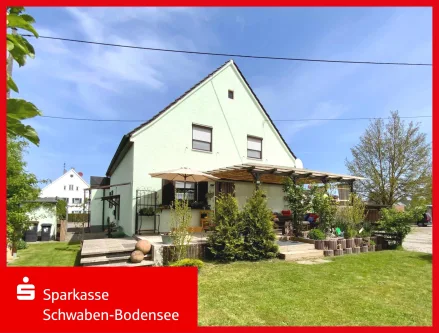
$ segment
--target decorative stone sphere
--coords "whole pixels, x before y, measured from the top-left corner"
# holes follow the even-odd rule
[[[130,261],[133,263],[139,263],[143,261],[144,257],[144,255],[142,251],[136,250],[132,252],[130,256]]]
[[[151,245],[149,241],[145,240],[140,240],[136,243],[135,247],[135,250],[139,250],[140,251],[144,254],[145,254],[149,253],[151,249]]]

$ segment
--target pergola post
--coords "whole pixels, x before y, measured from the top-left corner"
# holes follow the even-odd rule
[[[256,186],[256,190],[258,190],[260,187],[260,173],[256,172],[251,172],[252,175],[255,181]]]
[[[297,213],[296,208],[293,213],[293,225],[292,223],[293,230],[294,232],[294,226],[295,224],[297,229],[298,228],[297,223],[296,225],[297,217]],[[293,174],[292,174],[289,176],[293,182],[294,186],[295,188],[297,184],[297,175]],[[297,203],[298,202],[294,202],[294,207],[297,207]],[[294,198],[296,200],[296,194]],[[296,191],[296,187],[294,190]]]
[[[356,180],[351,180],[349,181],[350,189],[351,205],[353,205],[353,194],[355,193],[354,190],[354,181]]]

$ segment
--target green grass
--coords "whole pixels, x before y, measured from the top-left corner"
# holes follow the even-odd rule
[[[381,251],[373,253],[361,254],[334,258],[333,262],[319,265],[304,265],[276,260],[252,263],[248,262],[238,262],[230,264],[206,264],[199,275],[199,324],[203,326],[217,325],[226,326],[283,325],[302,326],[365,325],[370,326],[411,325],[432,326],[432,255],[403,251]]]
[[[75,266],[79,264],[80,254],[80,244],[71,244],[56,242],[51,242],[49,243],[44,243],[28,244],[28,248],[23,250],[18,250],[18,259],[11,262],[8,266]]]

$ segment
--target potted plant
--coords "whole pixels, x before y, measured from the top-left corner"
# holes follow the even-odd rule
[[[172,233],[170,232],[165,232],[167,233],[162,233],[161,235],[162,239],[162,243],[165,244],[172,244],[173,240],[172,237]]]
[[[346,240],[346,248],[351,248],[355,247],[354,240],[354,238],[353,238],[356,234],[354,229],[348,228],[344,231],[344,237]]]

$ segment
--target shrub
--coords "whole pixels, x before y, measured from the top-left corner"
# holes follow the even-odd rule
[[[186,259],[187,254],[187,250],[189,245],[191,241],[191,234],[188,230],[192,219],[191,208],[189,207],[188,200],[185,198],[181,200],[175,200],[171,207],[171,235],[174,246],[174,251],[173,255],[176,260]]]
[[[303,218],[307,212],[311,209],[311,200],[310,191],[306,190],[302,184],[295,184],[290,178],[286,177],[283,184],[283,191],[285,194],[285,198],[288,203],[288,207],[293,213],[292,217],[294,228],[300,234],[302,230],[302,224]]]
[[[232,196],[234,195],[221,193],[217,198],[215,206],[215,214],[213,218],[213,232],[208,236],[207,243],[209,254],[216,260],[224,262],[242,259],[243,255],[243,244],[244,240],[241,234],[241,223],[238,205],[236,198]]]
[[[257,260],[277,257],[278,247],[275,241],[276,237],[274,231],[271,210],[267,207],[267,203],[264,192],[261,190],[257,189],[247,201],[241,214],[242,226],[242,234],[244,238],[243,251],[243,260]]]
[[[355,237],[357,234],[356,230],[351,228],[347,228],[344,232],[344,237],[345,239],[349,239]]]
[[[16,247],[17,245],[17,250],[21,250],[29,248],[28,247],[27,241],[26,243],[23,239],[21,239],[17,242]]]
[[[171,264],[171,266],[176,267],[196,267],[200,270],[204,265],[204,264],[201,260],[195,259],[182,259]]]
[[[308,236],[310,239],[319,240],[324,240],[326,239],[326,235],[319,229],[311,229],[313,230],[309,231]]]
[[[328,188],[326,184],[325,186],[313,187],[312,192],[312,207],[315,213],[319,215],[319,228],[326,232],[330,230],[335,227],[337,208],[337,204],[335,200],[328,194]]]
[[[421,208],[408,211],[398,211],[392,208],[393,209],[381,209],[381,218],[378,222],[380,230],[391,233],[396,233],[401,238],[401,242],[411,230],[411,225],[414,221],[418,221],[421,215],[422,218],[422,210]]]

